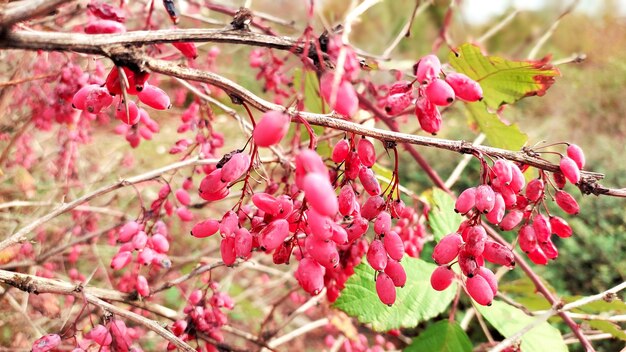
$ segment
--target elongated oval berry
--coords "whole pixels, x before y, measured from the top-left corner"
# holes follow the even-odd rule
[[[212,219],[208,219],[194,225],[191,231],[191,235],[198,238],[203,238],[211,236],[217,232],[220,224],[218,220]]]
[[[330,240],[333,234],[331,225],[332,221],[329,217],[321,215],[314,209],[311,208],[306,211],[307,219],[307,223],[311,230],[311,234],[317,237],[322,240]]]
[[[61,337],[57,334],[47,334],[34,341],[31,348],[31,352],[46,352],[51,351],[57,348],[61,343]]]
[[[332,230],[332,235],[331,240],[337,244],[340,245],[344,245],[349,243],[348,235],[346,230],[338,224],[334,222],[330,222]]]
[[[548,259],[556,259],[558,256],[558,250],[554,244],[549,238],[547,241],[539,243],[539,246],[545,255]]]
[[[253,242],[253,238],[251,233],[245,228],[240,228],[235,231],[235,253],[236,257],[245,259],[249,257],[251,253]]]
[[[572,229],[567,222],[563,219],[557,216],[554,216],[550,217],[550,222],[551,228],[553,233],[562,238],[566,238],[572,236]]]
[[[368,220],[373,220],[384,208],[385,204],[385,200],[379,195],[375,195],[377,196],[372,196],[367,199],[361,208],[361,213],[360,211],[362,217]]]
[[[457,233],[452,233],[443,237],[437,244],[434,248],[432,256],[433,260],[439,265],[443,265],[449,263],[457,257],[461,248],[463,241],[461,235]]]
[[[149,296],[150,292],[150,291],[147,280],[143,275],[138,275],[136,282],[136,288],[137,292],[140,296],[145,297]]]
[[[151,264],[156,255],[155,251],[150,248],[147,247],[142,250],[139,253],[137,257],[137,263],[141,264],[142,265],[146,265]]]
[[[495,199],[494,206],[491,211],[486,214],[486,218],[490,223],[498,225],[502,220],[504,216],[506,207],[504,199],[501,193],[495,192]]]
[[[461,250],[459,253],[458,263],[460,268],[464,275],[471,278],[477,273],[479,266],[476,258],[464,250]]]
[[[181,188],[182,189],[178,189],[175,193],[175,196],[176,198],[182,205],[187,206],[191,203],[191,199],[189,193],[185,190]]]
[[[489,269],[485,267],[480,267],[477,274],[486,280],[493,293],[494,297],[496,295],[498,290],[498,286],[497,279],[494,273]]]
[[[515,262],[514,255],[511,249],[499,243],[493,241],[487,240],[484,247],[483,254],[484,259],[492,263],[511,267],[515,266]]]
[[[377,195],[381,193],[381,189],[380,185],[373,172],[371,168],[363,167],[359,172],[359,179],[364,188],[369,194],[373,196]]]
[[[374,222],[374,230],[376,234],[383,234],[390,230],[391,228],[391,216],[389,212],[383,211],[376,218]]]
[[[523,214],[524,214],[521,210],[515,209],[513,210],[512,210],[503,217],[499,224],[500,228],[501,229],[505,231],[509,231],[516,227],[521,221],[523,218]]]
[[[399,114],[403,111],[410,106],[413,99],[413,93],[409,90],[408,92],[392,94],[390,89],[390,92],[387,96],[384,101],[385,104],[384,109],[387,114],[391,116]]]
[[[222,260],[225,266],[232,266],[235,262],[237,258],[235,248],[236,241],[234,236],[229,236],[222,238],[220,245],[220,251]]]
[[[140,250],[144,248],[148,242],[148,238],[147,234],[143,231],[140,231],[133,237],[132,242],[133,248],[137,250]]]
[[[351,214],[355,209],[356,200],[356,196],[352,187],[350,184],[347,184],[342,187],[338,196],[338,203],[339,211],[343,216],[347,216]]]
[[[345,80],[341,79],[336,87],[334,85],[335,74],[331,72],[322,76],[320,80],[320,88],[321,94],[324,99],[331,107],[334,110],[339,114],[348,117],[355,115],[358,110],[358,97],[354,88],[351,83]],[[336,88],[334,92],[332,89]]]
[[[573,184],[577,184],[580,179],[580,171],[578,166],[575,161],[565,155],[560,161],[559,167],[563,175]]]
[[[541,248],[542,247],[536,246],[533,251],[527,253],[529,259],[534,263],[538,265],[547,265],[548,261],[547,257]]]
[[[527,253],[531,252],[537,248],[537,238],[534,230],[531,225],[525,225],[520,228],[518,235],[519,245],[521,250]]]
[[[308,173],[303,180],[303,188],[306,200],[308,201],[312,208],[316,210],[320,215],[334,217],[338,210],[338,201],[333,188],[327,176],[316,173]]]
[[[568,193],[564,191],[560,190],[555,193],[555,199],[557,204],[562,210],[571,215],[575,215],[578,214],[580,209],[578,204],[574,198]]]
[[[339,254],[335,243],[331,241],[327,241],[321,240],[314,236],[307,236],[305,243],[305,248],[308,254],[316,261],[321,265],[328,269],[332,269],[336,267],[339,263]]]
[[[171,105],[169,97],[166,92],[159,88],[153,85],[146,83],[143,88],[138,94],[138,97],[141,102],[155,109],[160,110],[164,110],[169,109]]]
[[[93,90],[100,88],[100,86],[96,84],[91,84],[93,85],[88,85],[84,86],[77,91],[74,95],[72,99],[72,107],[73,107],[80,110],[85,110],[85,100],[90,92]]]
[[[273,262],[273,263],[278,265],[281,264],[288,264],[290,259],[293,247],[292,243],[288,242],[283,242],[274,252],[272,256]]]
[[[467,292],[474,301],[481,305],[486,306],[490,305],[494,297],[494,293],[488,282],[481,275],[477,275],[473,277],[466,280],[466,288]]]
[[[384,246],[383,242],[377,239],[371,242],[367,254],[367,260],[370,265],[374,270],[381,271],[386,267],[387,263],[387,253]]]
[[[383,239],[385,249],[389,257],[397,261],[400,261],[404,255],[405,251],[404,244],[401,238],[397,232],[393,231],[387,231]]]
[[[99,19],[97,20],[92,20],[84,26],[84,32],[87,34],[103,34],[122,33],[126,32],[126,28],[125,28],[124,24],[111,20]]]
[[[492,169],[497,178],[505,185],[509,185],[513,178],[513,172],[512,167],[516,167],[506,160],[498,159],[494,164]]]
[[[426,87],[425,92],[426,96],[432,104],[439,106],[447,106],[454,102],[455,96],[454,90],[450,86],[447,82],[439,78],[435,79]]]
[[[468,102],[473,102],[481,100],[483,96],[483,92],[481,87],[479,83],[473,80],[467,76],[461,73],[452,72],[446,75],[445,80],[452,88],[455,94],[458,98]]]
[[[394,284],[394,286],[398,287],[402,287],[406,284],[407,276],[405,270],[402,265],[402,264],[395,260],[390,258],[388,261],[384,271],[392,280]]]
[[[105,109],[111,105],[113,101],[113,99],[106,88],[98,87],[98,88],[90,90],[85,98],[84,103],[84,110],[90,113],[97,114],[101,112],[101,110]]]
[[[511,167],[512,175],[511,184],[510,182],[509,187],[515,192],[513,193],[517,193],[525,186],[526,182],[526,181],[522,172],[518,166],[514,164]]]
[[[539,179],[533,179],[533,180],[529,182],[526,188],[526,196],[530,201],[534,202],[538,201],[542,196],[543,198],[544,190],[544,184],[543,180]]]
[[[129,221],[121,227],[118,233],[118,241],[122,243],[125,243],[129,241],[138,233],[140,229],[140,224],[135,221]]]
[[[465,214],[471,210],[475,205],[476,188],[474,186],[463,191],[458,197],[455,203],[455,211],[461,214]]]
[[[482,225],[476,225],[469,228],[465,245],[464,250],[470,255],[474,257],[478,257],[482,255],[484,248],[485,242],[487,238],[486,231]]]
[[[221,180],[227,183],[232,182],[236,180],[242,176],[248,169],[250,165],[251,160],[249,154],[245,153],[236,153],[223,165],[221,175]]]
[[[169,242],[166,238],[166,237],[161,234],[156,234],[152,236],[151,241],[152,247],[156,252],[161,253],[167,253],[169,250]]]
[[[562,189],[565,187],[567,180],[563,174],[559,172],[554,172],[552,175],[555,185],[558,189]]]
[[[345,139],[341,139],[334,147],[332,152],[331,159],[336,163],[340,163],[344,161],[348,155],[350,151],[350,147],[349,142]]]
[[[438,291],[442,291],[448,288],[452,283],[454,279],[455,275],[453,270],[447,266],[440,266],[435,269],[431,275],[430,281],[431,285],[434,289]]]
[[[219,230],[222,236],[229,236],[237,230],[239,226],[239,217],[234,211],[230,210],[224,214],[220,222]]]
[[[362,137],[358,142],[357,147],[357,153],[362,164],[367,167],[370,167],[374,165],[376,161],[376,153],[375,148],[372,142],[366,138]]]
[[[495,193],[492,188],[488,185],[479,185],[476,190],[475,201],[475,205],[477,210],[482,213],[487,213],[493,209],[495,205]]]
[[[282,244],[289,234],[289,223],[284,219],[276,219],[267,225],[259,234],[261,241],[262,246],[267,250],[271,250],[275,249]]]
[[[171,44],[177,49],[186,57],[190,59],[194,59],[197,58],[198,54],[197,52],[197,48],[195,44],[191,42],[177,42]]]
[[[262,147],[268,147],[279,143],[287,132],[289,128],[290,120],[290,116],[280,111],[275,111],[271,110],[264,113],[256,125],[253,132],[253,138],[256,145]]]
[[[96,343],[101,346],[109,346],[112,342],[112,337],[108,330],[104,325],[98,324],[91,329],[85,336],[89,339],[93,340]],[[143,276],[139,276],[145,280]],[[139,283],[139,278],[137,279],[138,283]]]
[[[369,227],[369,223],[367,219],[366,219],[358,215],[354,217],[352,222],[345,228],[348,235],[349,242],[352,242],[360,238],[364,234],[366,233]]]
[[[200,183],[199,188],[199,193],[202,198],[204,193],[209,194],[217,193],[223,189],[227,187],[227,183],[221,181],[221,169],[215,169],[208,175],[203,178]]]
[[[548,217],[542,214],[537,214],[533,219],[532,225],[538,242],[541,243],[548,241],[552,232],[550,223]]]
[[[294,274],[295,278],[303,289],[308,293],[312,295],[316,295],[320,293],[324,287],[324,277],[326,269],[311,258],[302,258]]]
[[[280,202],[273,196],[269,194],[265,193],[255,193],[251,199],[254,205],[259,209],[268,214],[273,215],[277,215],[280,211]]]
[[[120,103],[117,107],[116,112],[116,118],[122,122],[130,126],[137,124],[140,120],[139,108],[137,106],[134,101],[128,101],[128,114],[126,110],[126,106],[124,103]]]
[[[425,84],[432,81],[438,77],[441,70],[441,65],[440,61],[437,56],[432,54],[424,56],[420,59],[417,65],[415,72],[418,83]]]
[[[441,115],[439,111],[434,104],[424,97],[420,97],[416,99],[415,108],[415,114],[421,127],[425,132],[430,133],[434,135],[440,130],[442,123],[442,119]]]
[[[390,306],[394,304],[396,299],[396,289],[393,281],[387,274],[383,272],[384,273],[379,273],[376,279],[376,291],[379,298],[383,304]]]
[[[583,168],[585,164],[585,157],[583,151],[578,145],[574,144],[569,144],[568,148],[567,149],[567,156],[573,160],[575,162],[579,169]]]
[[[119,270],[123,268],[131,262],[132,258],[133,257],[131,252],[129,251],[123,251],[118,253],[112,258],[111,263],[110,265],[113,270]]]

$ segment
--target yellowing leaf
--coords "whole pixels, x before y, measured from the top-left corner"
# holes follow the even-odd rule
[[[449,62],[455,70],[468,76],[478,82],[483,90],[483,101],[490,109],[496,109],[505,104],[511,104],[522,98],[535,95],[542,96],[560,74],[559,70],[549,63],[549,57],[539,60],[527,60],[515,61],[496,56],[485,56],[478,47],[472,44],[467,43],[460,46],[456,53],[449,54]]]

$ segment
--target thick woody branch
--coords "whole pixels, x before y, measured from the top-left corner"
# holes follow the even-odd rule
[[[120,308],[105,301],[103,299],[128,303],[133,300],[132,296],[121,292],[90,287],[84,287],[81,285],[75,285],[67,282],[7,271],[0,269],[0,283],[12,286],[26,292],[35,294],[46,293],[70,295],[80,298],[84,298],[90,303],[143,326],[148,329],[153,331],[182,350],[192,352],[196,350],[194,349],[155,321],[144,317],[128,310]]]
[[[244,101],[261,111],[274,110],[284,110],[293,115],[297,115],[311,124],[354,133],[374,138],[383,141],[390,141],[437,148],[457,152],[463,154],[488,155],[495,158],[502,158],[532,166],[545,171],[560,172],[559,166],[543,159],[533,156],[532,151],[513,151],[485,146],[474,145],[470,142],[441,139],[403,133],[368,127],[346,120],[342,116],[335,113],[319,114],[288,109],[280,105],[272,103],[257,96],[245,88],[230,80],[214,73],[179,66],[167,61],[149,58],[137,58],[137,64],[143,63],[148,70],[192,81],[197,81],[211,84],[224,90],[231,96]],[[607,195],[622,197],[626,197],[626,189],[611,189],[597,183],[605,176],[603,174],[586,171],[582,171],[579,187],[584,194]]]

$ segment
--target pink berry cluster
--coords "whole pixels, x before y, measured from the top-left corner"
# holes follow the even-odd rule
[[[422,129],[428,133],[435,134],[440,130],[442,123],[442,118],[438,107],[446,107],[453,103],[457,98],[467,102],[474,102],[482,99],[482,90],[478,82],[461,73],[448,72],[442,75],[441,61],[433,54],[422,57],[415,66],[415,81],[398,81],[389,87],[385,96],[379,99],[379,103],[390,116],[399,114],[413,104],[416,106],[414,112]],[[416,98],[414,87],[415,83],[418,84]]]
[[[361,66],[358,58],[355,52],[349,47],[343,44],[340,36],[330,37],[327,46],[327,53],[331,60],[338,64],[338,60],[343,51],[344,61],[343,68],[336,81],[335,75],[339,73],[330,71],[323,74],[320,79],[320,94],[333,110],[346,118],[352,118],[358,110],[359,106],[357,93],[352,83],[357,77],[360,71]]]
[[[140,296],[145,297],[150,296],[150,291],[148,280],[144,275],[140,273],[142,266],[147,266],[151,268],[167,268],[171,267],[171,262],[167,255],[170,248],[170,244],[167,235],[167,228],[163,222],[157,221],[151,228],[148,234],[144,223],[140,223],[136,221],[129,221],[121,227],[117,233],[117,241],[122,244],[119,248],[117,254],[112,257],[110,265],[113,270],[118,271],[126,267],[132,263],[131,270],[124,273],[121,277],[118,286],[121,291],[126,292],[136,291]]]
[[[198,334],[204,334],[218,342],[224,342],[224,337],[220,328],[228,323],[228,318],[223,309],[233,310],[234,302],[228,294],[220,291],[218,284],[214,282],[210,282],[207,289],[203,291],[198,289],[192,291],[187,298],[187,304],[183,311],[186,317],[175,321],[171,327],[171,331],[183,341],[198,341]],[[214,344],[207,343],[202,351],[213,352],[219,351]],[[174,344],[168,343],[167,350],[170,351],[177,348]],[[210,288],[211,293],[210,297],[206,296]]]
[[[285,74],[285,60],[279,57],[270,49],[256,48],[250,51],[249,62],[250,67],[259,71],[256,76],[256,79],[263,82],[263,91],[275,94],[274,95],[274,102],[278,104],[282,104],[284,100],[292,95],[292,89],[289,88],[291,81]]]
[[[483,219],[505,231],[517,230],[517,245],[535,264],[546,265],[550,259],[557,259],[558,251],[551,237],[553,235],[563,238],[572,236],[572,229],[564,219],[550,213],[545,202],[548,195],[566,213],[574,215],[579,212],[579,207],[575,199],[563,189],[567,181],[576,184],[580,179],[580,170],[584,165],[584,154],[578,146],[570,144],[567,149],[567,156],[562,156],[560,164],[560,172],[552,173],[552,181],[548,177],[548,173],[540,169],[538,178],[534,179],[527,184],[523,174],[525,167],[520,168],[517,164],[503,159],[496,160],[491,167],[482,159],[484,184],[464,190],[456,200],[455,211],[465,215],[468,219],[461,224],[457,232],[446,236],[434,247],[433,258],[440,267],[435,270],[431,277],[431,285],[437,290],[445,290],[457,276],[451,268],[453,264],[458,263],[462,274],[466,277],[465,284],[466,291],[478,304],[489,305],[497,292],[497,282],[492,272],[483,265],[485,260],[498,265],[511,266],[515,264],[513,253],[510,248],[489,239],[482,223]],[[554,190],[553,196],[547,185]]]
[[[143,334],[139,329],[131,327],[127,327],[124,321],[119,319],[113,319],[104,324],[98,324],[94,326],[82,335],[82,339],[71,339],[73,346],[72,352],[82,352],[95,350],[106,352],[112,351],[129,352],[139,352],[143,351],[141,348],[133,345]],[[34,341],[32,348],[32,352],[45,352],[62,350],[63,338],[58,334],[47,334]]]
[[[376,282],[377,292],[383,303],[390,305],[396,301],[396,287],[402,287],[406,282],[406,274],[400,262],[408,247],[411,256],[419,256],[424,240],[424,229],[415,211],[392,197],[397,187],[397,179],[389,186],[390,192],[385,195],[371,167],[376,163],[376,149],[369,139],[352,135],[336,143],[330,159],[337,165],[329,168],[321,157],[313,149],[302,149],[296,154],[292,176],[284,175],[280,181],[286,185],[280,189],[278,183],[270,183],[263,192],[255,192],[250,198],[254,207],[238,205],[218,219],[209,218],[195,224],[191,232],[194,237],[203,238],[220,233],[220,252],[225,265],[234,265],[238,259],[246,260],[255,252],[272,253],[274,264],[288,263],[292,254],[300,262],[294,276],[305,291],[314,295],[326,288],[329,300],[334,302],[365,253],[369,264],[376,270]],[[209,202],[224,199],[233,185],[246,180],[251,169],[251,155],[237,150],[226,155],[213,171],[203,178],[199,186],[199,197]],[[267,111],[257,123],[252,136],[255,148],[274,146],[285,136],[291,118],[283,112]],[[374,237],[371,241],[363,239],[370,226],[373,221]],[[393,225],[392,218],[400,219]]]
[[[380,334],[376,334],[372,343],[368,340],[366,335],[360,333],[353,339],[345,339],[341,346],[343,351],[360,352],[380,352],[396,350],[396,346],[384,336]],[[330,349],[337,343],[337,339],[330,333],[324,338],[324,343],[327,348]],[[332,333],[337,329],[329,326],[327,329]]]

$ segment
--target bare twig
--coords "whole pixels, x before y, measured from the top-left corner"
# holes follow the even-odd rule
[[[9,8],[6,8],[0,11],[0,27],[8,27],[18,22],[24,21],[32,18],[52,12],[62,4],[72,2],[72,0],[24,0]]]

